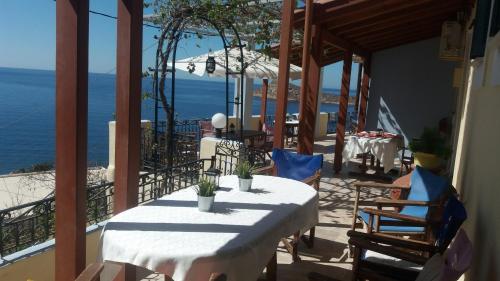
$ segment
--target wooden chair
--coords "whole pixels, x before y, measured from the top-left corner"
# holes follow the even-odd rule
[[[414,162],[414,158],[412,150],[411,152],[407,147],[402,147],[401,154],[400,177],[401,176],[403,175],[403,169],[405,169],[407,175],[408,174],[412,171],[412,166]]]
[[[280,149],[273,149],[271,165],[266,167],[261,168],[254,171],[257,174],[265,174],[297,180],[312,186],[318,191],[320,182],[323,159],[323,155],[306,155]],[[315,227],[312,227],[309,231],[309,238],[297,232],[294,236],[291,244],[285,238],[282,241],[287,249],[292,255],[294,261],[299,261],[300,259],[297,252],[297,248],[299,237],[310,248],[314,247]]]
[[[386,280],[382,277],[391,278],[396,278],[396,280],[415,280],[421,271],[414,269],[427,263],[434,254],[443,254],[445,250],[449,251],[453,247],[448,248],[453,238],[460,237],[459,240],[463,240],[465,233],[460,233],[459,229],[467,217],[466,211],[462,203],[452,196],[448,199],[443,210],[440,220],[427,220],[425,223],[435,228],[435,238],[431,241],[422,241],[404,238],[381,233],[365,233],[353,231],[348,231],[349,243],[355,247],[353,265],[353,280],[363,279],[376,280]]]
[[[440,220],[427,222],[436,226],[437,236],[434,243],[404,238],[381,233],[365,233],[352,230],[348,232],[349,242],[355,249],[355,255],[353,261],[353,273],[352,280],[416,280],[420,281],[435,280],[442,280],[435,278],[444,271],[449,276],[448,280],[456,280],[467,268],[471,261],[471,244],[466,235],[460,228],[467,216],[463,204],[454,197],[449,197]],[[317,273],[312,273],[308,276],[311,281],[322,281],[335,280]],[[443,266],[452,266],[453,268],[443,268]],[[440,267],[436,267],[436,262]]]
[[[425,224],[425,221],[435,215],[453,190],[452,189],[445,178],[440,177],[420,167],[416,167],[409,177],[410,181],[410,185],[391,185],[369,182],[371,183],[355,183],[356,191],[356,199],[354,209],[354,214],[352,228],[354,230],[356,226],[356,219],[360,218],[367,228],[368,232],[381,232],[398,235],[421,236],[424,240],[429,238],[431,229]],[[371,208],[365,208],[358,213],[359,203],[359,193],[361,187],[390,189],[391,190],[398,189],[407,194],[407,198],[403,199],[376,199],[370,203],[378,208],[375,209]],[[405,178],[401,181],[409,179]]]

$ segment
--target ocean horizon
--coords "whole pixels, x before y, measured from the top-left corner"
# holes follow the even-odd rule
[[[0,174],[6,174],[19,169],[28,168],[37,163],[53,163],[55,156],[55,72],[51,70],[41,70],[0,67]],[[88,160],[90,165],[100,165],[107,166],[108,160],[108,122],[114,120],[115,104],[115,74],[107,74],[89,73],[88,102]],[[181,79],[176,79],[176,100],[175,109],[179,120],[209,118],[217,112],[225,112],[225,83],[220,81]],[[142,119],[154,120],[154,102],[147,99],[142,102]],[[321,112],[338,112],[338,104],[321,104]],[[298,102],[291,100],[288,104],[288,113],[298,113]],[[260,97],[253,97],[253,114],[259,114],[260,108]],[[275,100],[268,100],[267,115],[273,115],[275,110]],[[143,91],[151,91],[151,79],[146,77],[143,81]],[[339,89],[323,88],[324,91],[338,93]],[[231,82],[230,89],[231,100],[234,86]],[[255,85],[256,90],[261,85]]]

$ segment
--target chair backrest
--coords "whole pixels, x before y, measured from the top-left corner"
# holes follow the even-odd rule
[[[443,211],[442,218],[436,230],[436,243],[441,253],[446,249],[452,240],[457,234],[462,224],[467,218],[467,213],[463,203],[458,200],[455,196],[450,196],[446,203]]]
[[[438,176],[431,172],[417,165],[411,176],[410,182],[411,186],[407,200],[426,201],[433,202],[439,200],[448,189],[449,185],[446,178]],[[417,217],[425,218],[428,212],[428,207],[416,206],[407,206],[402,209],[401,214],[409,215]]]
[[[315,155],[306,155],[275,148],[272,153],[272,159],[276,168],[277,172],[277,176],[301,181],[310,177],[314,175],[318,171],[322,168],[323,158],[323,154]]]

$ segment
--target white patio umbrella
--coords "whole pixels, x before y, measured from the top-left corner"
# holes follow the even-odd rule
[[[248,65],[245,70],[245,78],[272,79],[278,79],[279,64],[279,60],[255,51],[248,50],[244,48],[243,51],[243,56],[244,62]],[[191,57],[179,60],[176,61],[176,69],[190,72],[199,76],[203,76],[205,73],[206,63],[208,56],[213,56],[216,63],[216,67],[214,72],[208,76],[223,77],[226,75],[225,66],[225,50],[221,49],[210,54],[204,54],[199,56]],[[231,48],[228,53],[229,63],[229,70],[231,78],[240,78],[238,74],[232,74],[241,70],[241,54],[239,48]],[[291,64],[290,67],[290,80],[300,79],[301,73],[301,68]]]

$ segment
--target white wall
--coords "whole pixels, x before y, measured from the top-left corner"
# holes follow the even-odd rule
[[[453,73],[456,63],[439,60],[439,38],[434,38],[377,52],[372,55],[372,77],[370,89],[367,117],[367,130],[382,128],[387,131],[401,133],[407,141],[419,136],[425,126],[432,127],[437,127],[439,119],[450,116],[454,110],[456,93],[453,87]]]

